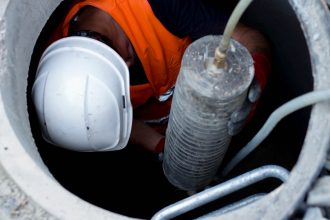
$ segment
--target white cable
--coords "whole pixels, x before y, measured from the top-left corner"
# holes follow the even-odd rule
[[[231,37],[236,26],[239,21],[239,20],[247,8],[253,0],[240,0],[240,1],[235,8],[231,14],[231,15],[226,25],[223,36],[220,41],[218,46],[215,50],[215,52],[214,63],[217,68],[223,67],[226,59],[226,54],[229,47]]]
[[[219,48],[221,52],[226,53],[227,50],[229,46],[231,36],[239,20],[247,8],[253,0],[241,0],[237,5],[231,15],[226,25],[223,36],[222,40],[220,41]]]
[[[259,131],[252,139],[252,140],[241,149],[225,167],[222,172],[223,176],[227,175],[231,170],[257,147],[268,135],[277,124],[280,120],[289,114],[295,111],[313,104],[330,99],[330,89],[326,89],[328,90],[313,91],[300,96],[293,99],[284,104],[275,110],[270,116],[263,126]]]

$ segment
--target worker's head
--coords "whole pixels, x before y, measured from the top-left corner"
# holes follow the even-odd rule
[[[129,68],[134,64],[136,59],[136,55],[133,46],[128,37],[124,31],[121,27],[113,18],[110,14],[96,7],[90,6],[86,6],[79,10],[79,11],[72,19],[69,26],[68,35],[73,36],[82,36],[96,39],[106,44],[118,53],[126,63]]]
[[[93,39],[84,37],[68,37],[57,41],[50,45],[44,53],[41,58],[37,71],[36,79],[33,85],[32,91],[32,95],[38,117],[41,124],[43,136],[48,141],[56,145],[69,149],[79,151],[101,151],[116,150],[124,148],[128,141],[130,134],[132,122],[132,109],[130,100],[129,85],[129,74],[127,66],[121,57],[112,49],[103,43]]]

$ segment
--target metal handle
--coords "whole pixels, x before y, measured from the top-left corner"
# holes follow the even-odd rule
[[[229,194],[242,188],[267,178],[273,177],[279,179],[283,182],[286,182],[289,177],[289,172],[285,169],[279,166],[275,165],[267,165],[248,172],[225,182],[210,188],[179,201],[162,209],[155,214],[150,220],[159,220],[170,219],[185,213],[206,204]]]

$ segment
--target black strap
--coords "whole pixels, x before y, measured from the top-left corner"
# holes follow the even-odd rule
[[[109,46],[110,46],[109,43],[108,39],[106,37],[99,33],[94,31],[84,30],[78,30],[80,31],[76,31],[69,34],[71,36],[79,36],[88,37],[102,42],[108,45]]]

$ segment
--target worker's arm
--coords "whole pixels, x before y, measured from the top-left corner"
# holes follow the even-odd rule
[[[163,135],[159,133],[148,125],[146,125],[143,121],[135,119],[134,118],[133,122],[130,139],[130,144],[138,145],[141,146],[150,152],[159,153],[163,150],[164,146],[164,137]]]
[[[239,42],[248,49],[248,50],[252,55],[258,53],[262,53],[269,58],[271,58],[271,49],[270,44],[264,35],[257,30],[249,27],[241,23],[238,23],[233,33],[232,38]]]

